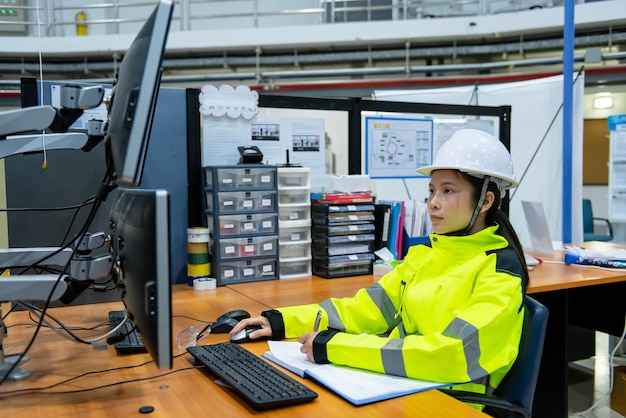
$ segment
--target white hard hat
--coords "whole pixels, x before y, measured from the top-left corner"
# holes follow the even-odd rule
[[[437,153],[432,165],[419,168],[418,172],[427,176],[431,176],[432,172],[439,169],[451,169],[460,171],[476,177],[483,178],[487,176],[499,185],[502,196],[505,190],[515,187],[519,184],[514,175],[511,156],[502,142],[492,135],[484,131],[473,129],[462,129],[455,132],[441,147]]]

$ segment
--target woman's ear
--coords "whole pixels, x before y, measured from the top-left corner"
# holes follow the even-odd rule
[[[485,195],[485,197],[483,201],[483,204],[480,210],[480,213],[487,212],[491,207],[494,203],[495,199],[495,194],[491,191],[487,191]]]

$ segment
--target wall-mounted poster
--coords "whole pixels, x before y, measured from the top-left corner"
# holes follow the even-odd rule
[[[369,174],[371,178],[399,178],[422,177],[416,170],[420,167],[429,165],[432,159],[433,147],[433,120],[423,119],[372,117],[366,117],[365,122],[365,156],[365,173]]]

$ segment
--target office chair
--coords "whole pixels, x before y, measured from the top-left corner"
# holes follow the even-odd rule
[[[469,392],[439,389],[445,393],[463,402],[486,405],[483,412],[493,417],[510,418],[527,418],[531,417],[535,389],[539,372],[548,317],[548,309],[544,306],[530,297],[526,295],[524,299],[525,314],[518,356],[512,367],[493,394],[482,394]]]
[[[583,223],[584,241],[611,241],[613,238],[613,231],[611,222],[605,218],[599,218],[593,216],[592,204],[590,199],[583,199]],[[605,223],[609,234],[599,234],[595,233],[595,221],[601,221]]]

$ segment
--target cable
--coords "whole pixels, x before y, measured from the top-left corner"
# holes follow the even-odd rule
[[[105,339],[116,334],[125,324],[128,319],[127,313],[121,322],[116,326],[101,336],[88,339],[84,339],[80,337],[73,332],[60,321],[56,318],[48,313],[42,314],[42,310],[30,304],[20,301],[16,301],[21,305],[27,309],[31,314],[35,315],[38,321],[42,321],[47,327],[54,331],[59,335],[72,341],[90,345],[94,343]],[[59,325],[59,327],[55,327],[45,319],[44,315],[46,316]],[[61,330],[65,331],[66,334],[62,333]]]
[[[88,388],[65,391],[43,392],[33,392],[16,393],[11,396],[32,395],[62,395],[82,393],[103,389],[117,386],[125,384],[135,383],[139,382],[152,380],[167,376],[176,373],[189,370],[196,370],[205,366],[192,366],[173,370],[160,374],[147,377],[127,380],[115,382],[98,386]],[[0,398],[5,394],[0,392]]]
[[[586,418],[584,415],[592,411],[604,400],[611,395],[613,388],[614,360],[615,354],[623,342],[625,338],[626,334],[626,317],[624,329],[621,336],[619,340],[616,344],[609,357],[609,387],[608,392],[599,397],[589,408],[583,411],[573,413],[574,417],[575,416]]]
[[[41,394],[64,394],[75,393],[75,391],[51,392],[43,392],[46,390],[54,388],[77,380],[92,375],[96,375],[141,367],[153,363],[153,359],[139,364],[88,372],[54,383],[44,387],[19,389],[4,392],[0,392],[0,398],[6,398],[9,396],[15,396]],[[200,368],[201,366],[194,366],[170,371],[165,373],[137,380],[132,380],[116,382],[112,384],[92,388],[76,390],[76,393],[100,389],[101,388],[144,380],[150,380],[165,376],[176,372]],[[174,356],[176,358],[186,354],[185,352]]]
[[[204,323],[210,322],[212,321],[207,321],[193,317],[185,315],[173,315],[172,318],[180,318],[189,319],[195,322],[199,322]]]
[[[58,207],[36,208],[32,207],[20,208],[0,208],[0,212],[20,212],[25,211],[23,212],[30,211],[34,212],[41,211],[63,211],[67,210],[80,209],[94,202],[96,198],[94,195],[83,202],[79,204],[67,206]]]
[[[39,0],[37,0],[36,5],[37,27],[38,33],[39,49],[38,53],[39,65],[40,89],[40,103],[42,106],[44,101],[43,88],[43,61],[42,57],[41,34],[41,30],[40,7]],[[44,159],[42,165],[42,170],[46,170],[48,166],[47,159],[47,154],[45,138],[46,134],[44,129],[42,132],[42,145],[43,155]]]
[[[521,184],[523,180],[544,142],[552,128],[552,127],[563,107],[562,101],[560,105],[555,113],[550,123],[538,145],[533,154],[524,171],[520,177],[519,176],[518,185],[515,189],[510,192],[509,202],[511,202],[519,189],[519,184]],[[582,66],[578,72],[572,84],[575,85],[584,70],[584,66]]]
[[[46,312],[51,303],[51,299],[59,283],[68,269],[77,251],[77,247],[75,247],[70,258],[69,258],[51,290],[41,312],[42,314],[40,321],[38,323],[34,333],[23,352],[21,352],[15,362],[0,379],[0,386],[6,381],[13,371],[21,362],[34,343],[43,323]],[[97,197],[94,201],[86,220],[78,235],[80,241],[83,239],[96,214],[106,195],[108,190],[112,187],[111,182],[114,177],[114,170],[112,164],[108,164],[108,168],[98,192]],[[53,253],[32,264],[29,268],[31,268],[64,249],[62,246],[60,249]]]
[[[66,232],[64,236],[61,241],[61,245],[64,245],[72,228],[77,217],[80,211],[80,209],[90,203],[94,202],[96,198],[95,196],[94,196],[90,198],[86,200],[85,200],[81,206],[77,207],[71,220],[70,223],[66,229]]]
[[[409,188],[407,184],[405,176],[404,178],[403,176],[402,181],[409,200],[412,200],[411,194]]]
[[[67,329],[73,330],[88,331],[92,331],[96,330],[101,327],[110,326],[110,320],[106,320],[98,323],[94,325],[89,327],[79,326],[66,326]],[[29,318],[36,327],[38,321],[33,317],[32,312],[29,311]],[[26,323],[19,324],[12,324],[12,326],[19,325],[23,325],[27,327],[34,325]],[[53,316],[47,313],[50,318],[54,318]],[[40,308],[35,307],[38,309]]]

